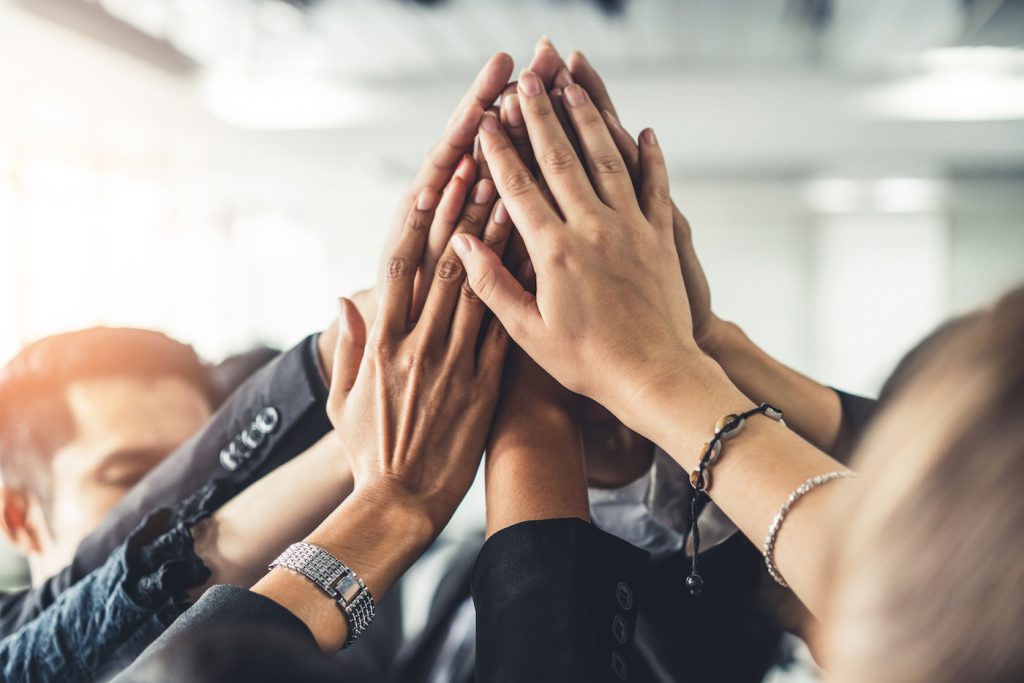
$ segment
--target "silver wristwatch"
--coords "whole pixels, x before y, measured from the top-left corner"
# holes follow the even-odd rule
[[[270,564],[269,569],[284,567],[300,573],[310,579],[328,595],[337,602],[349,625],[349,635],[344,647],[348,647],[367,630],[375,615],[375,606],[371,593],[363,581],[349,567],[322,548],[315,545],[304,543],[296,543],[291,545],[276,559]]]

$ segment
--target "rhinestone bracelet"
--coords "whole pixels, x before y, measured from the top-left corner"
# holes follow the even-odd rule
[[[283,567],[299,573],[309,579],[328,595],[336,601],[349,626],[349,636],[343,647],[348,647],[367,630],[375,614],[375,605],[372,595],[363,581],[349,567],[319,546],[306,543],[295,543],[290,546],[276,559],[269,566],[270,571],[276,567]]]

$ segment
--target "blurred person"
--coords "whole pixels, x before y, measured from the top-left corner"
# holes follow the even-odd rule
[[[154,331],[118,328],[94,328],[47,337],[27,346],[0,371],[0,520],[5,537],[27,557],[34,586],[69,564],[80,541],[93,530],[133,485],[204,425],[210,417],[217,401],[209,374],[192,348]]]

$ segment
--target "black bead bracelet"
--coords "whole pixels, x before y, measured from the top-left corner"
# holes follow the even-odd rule
[[[722,442],[738,435],[749,417],[760,414],[780,422],[783,415],[782,410],[763,402],[758,407],[739,414],[729,414],[720,419],[716,424],[712,438],[702,446],[698,467],[690,474],[690,482],[694,490],[691,500],[690,513],[692,547],[691,570],[685,581],[691,596],[699,596],[703,589],[703,579],[698,570],[698,560],[700,545],[700,538],[698,520],[707,500],[707,492],[711,485],[710,468],[721,458]]]

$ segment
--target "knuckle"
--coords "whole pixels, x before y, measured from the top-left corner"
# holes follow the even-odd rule
[[[419,233],[429,228],[432,220],[432,212],[424,211],[417,209],[410,218],[407,225],[408,230],[413,233]]]
[[[489,271],[483,271],[475,277],[470,284],[472,289],[476,296],[484,300],[489,299],[494,290],[496,285],[495,276]]]
[[[453,281],[459,279],[463,274],[464,270],[460,260],[453,258],[444,258],[439,262],[435,272],[438,279],[442,281]]]
[[[535,188],[535,180],[528,172],[522,169],[516,169],[506,174],[503,179],[503,185],[505,189],[504,196],[513,197],[519,196],[531,191]]]
[[[527,105],[535,117],[547,117],[554,116],[554,111],[549,101],[546,101],[542,98],[530,98],[531,102]]]
[[[404,279],[410,274],[411,268],[407,259],[400,257],[392,257],[387,262],[385,271],[387,279]]]
[[[478,233],[483,228],[485,221],[483,215],[477,212],[471,211],[467,211],[462,217],[460,221],[463,227],[467,228],[474,233]]]
[[[671,197],[669,189],[666,185],[660,184],[655,184],[650,191],[650,195],[653,200],[661,204],[671,204]]]
[[[595,156],[592,161],[595,171],[604,174],[616,174],[624,172],[625,168],[622,159],[614,155],[608,154]]]
[[[462,300],[469,304],[478,304],[482,302],[468,282],[464,282],[461,289]]]
[[[546,170],[556,173],[563,173],[570,170],[577,162],[576,156],[572,149],[566,146],[558,145],[545,150],[542,156],[542,163]]]

